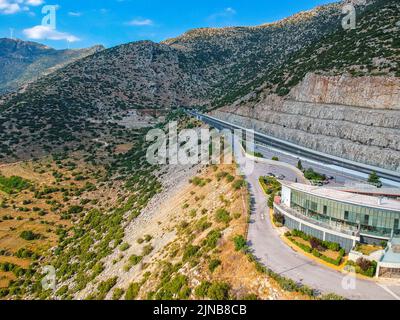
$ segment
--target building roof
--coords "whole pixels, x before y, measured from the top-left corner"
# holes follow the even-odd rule
[[[288,188],[307,193],[315,196],[346,203],[361,206],[393,211],[400,211],[400,201],[384,198],[379,203],[379,198],[371,196],[365,195],[356,194],[335,189],[325,187],[321,187],[296,183],[285,181],[280,181],[283,185],[288,187]]]
[[[356,193],[374,196],[398,197],[400,197],[400,188],[377,188],[373,186],[369,186],[362,185],[358,186],[353,186],[335,187],[331,189],[333,189],[347,192]]]

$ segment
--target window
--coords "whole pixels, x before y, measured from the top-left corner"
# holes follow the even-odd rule
[[[369,225],[369,215],[365,215],[364,218],[364,223],[365,225]]]
[[[349,220],[349,212],[347,211],[345,211],[344,216],[344,220]]]
[[[394,222],[394,229],[397,230],[399,229],[399,219],[395,219]]]
[[[326,215],[327,215],[327,209],[328,209],[326,205],[324,205],[323,208],[323,214]]]
[[[311,202],[311,210],[315,212],[318,210],[318,204],[314,202]]]

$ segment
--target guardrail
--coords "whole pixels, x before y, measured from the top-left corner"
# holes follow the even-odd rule
[[[338,166],[365,174],[369,174],[374,171],[382,178],[395,182],[400,182],[400,172],[397,172],[365,164],[359,163],[349,160],[326,154],[310,149],[296,145],[292,143],[257,132],[254,132],[255,141],[256,141],[292,154],[320,162],[326,164]],[[231,130],[238,129],[248,131],[249,129],[231,123],[189,110],[185,110],[188,114],[195,117],[204,122],[208,123],[217,128],[226,128]]]

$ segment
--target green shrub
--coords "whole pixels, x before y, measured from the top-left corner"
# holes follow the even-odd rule
[[[116,285],[118,278],[119,277],[114,277],[102,282],[98,285],[98,293],[96,297],[97,300],[104,300],[109,291]]]
[[[154,249],[152,245],[149,244],[149,245],[144,246],[142,251],[142,255],[145,256],[149,255],[153,250]]]
[[[312,181],[324,181],[326,180],[326,176],[317,172],[316,172],[311,168],[309,168],[305,170],[304,173],[305,178]]]
[[[257,295],[258,294],[250,294],[243,296],[241,299],[241,300],[246,301],[252,301],[252,300],[254,301],[259,300],[259,299]]]
[[[208,266],[209,270],[213,273],[217,267],[221,265],[221,261],[217,259],[213,259],[209,262]]]
[[[150,242],[151,241],[153,237],[150,235],[146,235],[145,234],[144,239],[146,242]]]
[[[70,207],[69,206],[68,212],[67,210],[68,214],[77,214],[82,212],[83,211],[83,207],[75,205]]]
[[[195,256],[198,252],[200,248],[201,247],[197,246],[189,245],[184,252],[183,257],[183,261],[186,261]]]
[[[123,295],[124,294],[124,290],[120,288],[115,288],[117,289],[114,289],[113,293],[112,300],[120,300],[120,299]]]
[[[131,257],[130,255],[129,261],[131,264],[132,265],[136,265],[140,263],[141,262],[143,258],[142,256],[132,255]]]
[[[216,175],[218,181],[227,176],[228,176],[228,173],[224,171],[220,171],[222,172],[218,172]]]
[[[239,180],[235,180],[232,185],[235,190],[238,190],[246,186],[246,183],[244,179],[237,179]]]
[[[194,179],[189,180],[189,182],[196,186],[198,186],[202,187],[206,185],[206,181],[204,179],[197,177],[192,178]]]
[[[238,235],[233,239],[236,251],[239,251],[247,249],[247,242],[246,240],[242,235]]]
[[[209,222],[208,222],[206,217],[205,217],[201,219],[197,222],[196,227],[196,229],[201,232],[206,230],[211,227],[212,224]]]
[[[220,223],[222,222],[227,223],[229,223],[231,220],[230,213],[226,210],[222,208],[221,208],[217,210],[215,216],[215,220]]]
[[[36,234],[30,230],[25,230],[20,233],[20,237],[25,240],[29,241],[36,240],[41,238],[41,236],[40,234]]]
[[[216,282],[211,284],[207,291],[207,297],[211,299],[212,300],[228,300],[229,298],[230,287],[229,284],[222,282]]]
[[[135,300],[137,297],[139,293],[141,287],[139,283],[131,283],[128,288],[125,294],[125,300]]]
[[[222,235],[220,231],[218,230],[213,230],[209,232],[206,238],[203,243],[204,246],[209,249],[214,249],[217,245],[218,241],[221,237]]]
[[[122,243],[119,248],[121,252],[122,251],[127,251],[125,250],[129,249],[130,245],[127,243]]]
[[[202,281],[200,285],[195,288],[195,296],[198,298],[203,298],[207,297],[208,291],[211,285],[211,283],[206,281]]]
[[[30,186],[30,182],[20,177],[16,176],[12,176],[8,178],[1,175],[0,176],[0,190],[6,192],[4,193],[12,194],[17,193],[28,188]]]

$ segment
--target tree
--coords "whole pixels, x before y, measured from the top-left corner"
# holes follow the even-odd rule
[[[301,160],[298,160],[297,168],[302,171],[303,169],[303,168]]]
[[[368,179],[368,182],[378,187],[379,188],[383,187],[382,186],[382,183],[380,179],[380,178],[375,171],[372,171]]]

